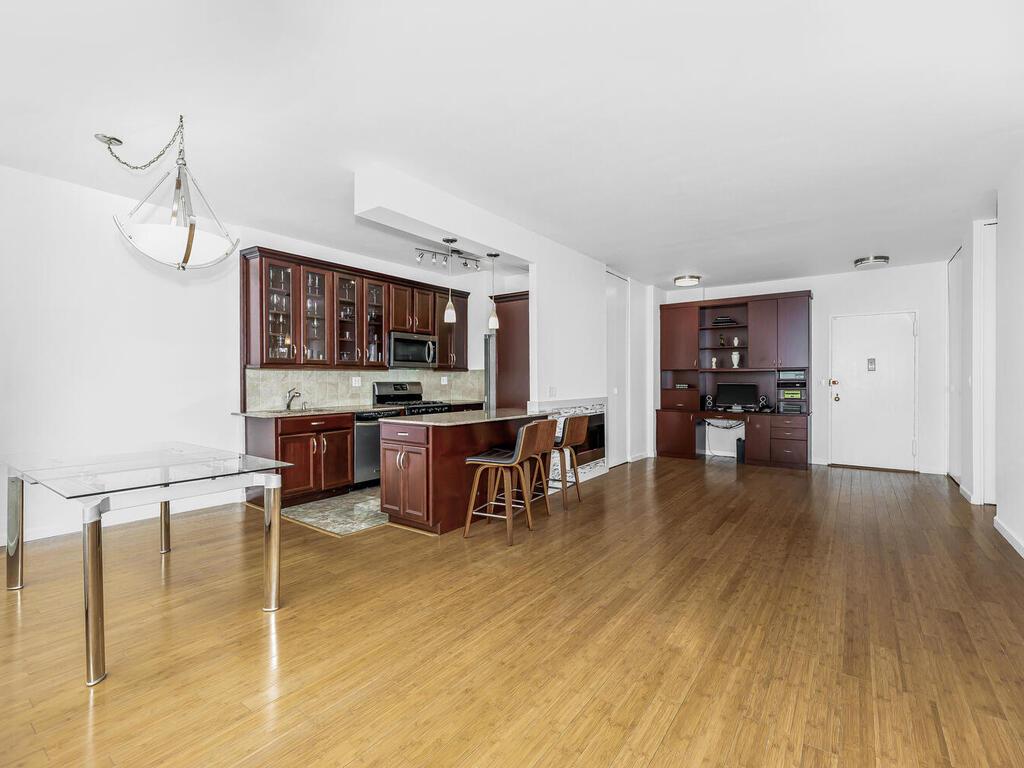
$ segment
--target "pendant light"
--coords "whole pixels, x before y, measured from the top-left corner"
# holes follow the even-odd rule
[[[496,304],[494,300],[495,272],[496,260],[500,255],[497,253],[488,253],[487,255],[491,260],[492,284],[491,296],[492,300],[492,307],[488,322],[488,328],[491,330],[499,330],[499,321],[496,310]]]
[[[452,324],[456,323],[456,311],[452,300],[451,285],[451,273],[452,251],[452,246],[458,239],[449,237],[443,239],[443,242],[448,245],[449,254],[447,260],[449,275],[449,295],[447,304],[444,313],[443,319],[445,323]]]
[[[186,163],[185,154],[183,116],[179,116],[178,126],[165,146],[149,161],[140,165],[132,165],[117,155],[113,149],[124,144],[118,137],[95,133],[95,138],[107,147],[109,154],[120,164],[132,170],[145,170],[160,160],[177,140],[178,146],[176,168],[170,202],[170,220],[168,224],[146,223],[132,219],[172,174],[171,169],[165,172],[146,196],[141,199],[123,219],[115,215],[114,222],[123,237],[134,249],[157,262],[180,270],[211,267],[223,261],[236,250],[240,240],[233,239],[216,215]],[[191,191],[192,186],[199,195],[219,233],[205,231],[198,228],[198,220],[192,205]]]

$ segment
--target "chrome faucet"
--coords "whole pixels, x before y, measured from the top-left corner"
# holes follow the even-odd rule
[[[291,410],[292,403],[296,398],[301,396],[301,393],[294,387],[289,389],[287,395],[286,410]]]

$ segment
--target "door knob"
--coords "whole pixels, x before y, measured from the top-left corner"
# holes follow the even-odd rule
[[[835,396],[834,394],[834,401],[838,402],[840,401],[840,397],[837,393]]]

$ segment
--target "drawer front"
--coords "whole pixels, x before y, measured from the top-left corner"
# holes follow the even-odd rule
[[[772,427],[795,428],[807,430],[807,415],[775,414],[771,415],[772,423]]]
[[[788,428],[772,424],[771,437],[774,439],[782,439],[806,441],[807,437],[807,430],[802,428]]]
[[[807,460],[807,445],[806,441],[797,440],[777,439],[773,438],[771,441],[771,459],[772,463],[806,464]]]
[[[425,445],[428,443],[428,427],[419,425],[410,424],[382,423],[380,427],[381,433],[381,440],[385,440],[408,443],[414,443]]]
[[[336,430],[341,429],[352,428],[354,423],[353,413],[347,414],[332,414],[316,416],[286,417],[278,419],[278,434],[283,435]]]

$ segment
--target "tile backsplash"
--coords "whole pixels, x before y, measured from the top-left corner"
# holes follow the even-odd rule
[[[246,407],[247,411],[278,410],[283,408],[290,388],[297,388],[303,395],[294,403],[297,408],[304,402],[309,408],[343,405],[369,405],[372,400],[372,383],[376,381],[418,381],[422,383],[424,399],[439,400],[484,399],[484,370],[476,370],[459,372],[404,369],[371,371],[246,369]],[[361,378],[361,387],[352,387],[353,376]],[[441,384],[442,377],[447,377],[447,384]]]

